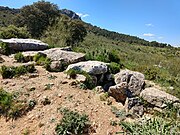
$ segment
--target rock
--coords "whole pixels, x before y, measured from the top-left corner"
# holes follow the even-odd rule
[[[44,50],[48,48],[48,44],[41,42],[43,41],[32,39],[24,39],[13,38],[9,39],[0,39],[0,41],[8,44],[8,45],[11,50],[20,51],[31,51],[36,50],[36,51],[40,50]]]
[[[125,105],[125,108],[126,112],[131,113],[131,115],[139,117],[139,116],[142,117],[144,113],[144,107],[140,98],[139,97],[135,97],[133,98],[127,98],[124,107]]]
[[[111,81],[107,82],[104,86],[103,84],[103,89],[106,91],[108,91],[110,87],[115,85],[114,81]]]
[[[61,61],[52,61],[50,65],[50,70],[53,71],[62,71],[63,65]]]
[[[78,74],[76,76],[76,81],[81,82],[79,83],[84,83],[86,81],[86,77],[84,75]]]
[[[29,73],[29,78],[34,78],[39,77],[39,74],[37,73],[31,73],[30,75]]]
[[[96,86],[94,89],[97,94],[103,93],[104,91],[103,87],[101,86]]]
[[[80,71],[84,71],[91,75],[97,75],[106,73],[108,70],[107,64],[103,62],[97,61],[84,61],[86,62],[81,62],[69,65],[67,69],[65,70],[68,71],[70,69],[78,70]]]
[[[145,78],[143,74],[141,73],[128,70],[122,70],[114,76],[115,78],[115,83],[118,84],[123,83],[121,82],[126,82],[128,86],[128,89],[130,93],[129,92],[128,97],[135,96],[139,95],[140,93],[144,88],[145,82]]]
[[[0,63],[6,62],[5,61],[0,55]]]
[[[78,15],[74,12],[70,10],[64,9],[63,10],[62,8],[61,13],[64,14],[73,19],[76,19],[81,20],[80,16]]]
[[[153,87],[149,87],[151,88],[147,88],[143,90],[140,94],[140,98],[141,97],[149,103],[157,107],[161,108],[166,107],[166,103],[180,103],[180,99],[179,99],[176,97],[172,95],[158,89]]]
[[[42,53],[46,54],[48,58],[49,58],[53,61],[62,61],[66,63],[66,64],[70,64],[82,61],[85,59],[85,55],[86,54],[73,52],[69,51],[65,51],[61,49],[63,48],[51,48],[53,49],[49,49],[44,51],[39,51]]]
[[[121,102],[123,105],[125,103],[127,96],[126,92],[127,90],[127,84],[123,82],[123,83],[118,84],[114,86],[111,86],[108,91],[108,94],[116,99],[117,102]]]

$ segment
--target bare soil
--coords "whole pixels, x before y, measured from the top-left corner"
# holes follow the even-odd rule
[[[67,79],[66,75],[62,72],[49,72],[39,66],[36,66],[37,72],[36,74],[28,74],[21,76],[17,78],[7,79],[3,79],[0,76],[0,87],[9,92],[17,94],[21,100],[31,100],[33,99],[37,101],[37,104],[34,109],[30,111],[25,115],[15,120],[10,120],[6,122],[4,117],[0,117],[0,135],[19,135],[23,134],[36,135],[52,135],[56,134],[55,132],[55,128],[63,116],[58,112],[58,108],[65,107],[73,111],[76,111],[80,113],[84,113],[88,115],[91,122],[92,127],[95,131],[90,132],[89,135],[113,135],[117,132],[122,131],[121,127],[117,126],[111,126],[110,123],[113,120],[119,120],[115,116],[111,111],[111,106],[115,106],[123,110],[122,104],[115,102],[114,98],[108,97],[112,101],[112,105],[107,105],[107,101],[101,101],[98,94],[91,90],[83,90],[69,84],[74,80]],[[9,66],[10,65],[15,65],[18,63],[14,63],[12,58],[4,56],[5,62],[0,64],[0,66],[5,65]],[[46,97],[52,102],[48,105],[43,105],[42,102]],[[48,84],[52,86],[50,89],[46,89]]]

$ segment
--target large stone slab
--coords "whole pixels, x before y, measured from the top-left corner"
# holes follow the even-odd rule
[[[179,99],[176,97],[172,95],[158,89],[153,87],[150,87],[145,89],[140,93],[140,97],[141,97],[149,103],[157,107],[162,108],[166,106],[166,103],[180,103],[180,99]]]
[[[85,54],[81,53],[71,52],[73,51],[67,51],[63,49],[65,48],[53,48],[51,49],[46,50],[42,51],[39,52],[46,54],[48,58],[49,58],[53,61],[64,61],[66,63],[70,64],[82,61],[85,59]]]
[[[84,71],[91,75],[96,75],[105,74],[108,70],[107,63],[102,62],[98,61],[86,61],[77,63],[73,64],[70,64],[66,70],[67,71],[71,69],[82,71]]]
[[[127,70],[121,70],[119,73],[115,74],[115,83],[118,84],[119,84],[123,82],[127,83],[128,86],[128,90],[132,93],[128,93],[132,95],[128,95],[128,97],[135,96],[139,95],[143,88],[144,88],[145,82],[145,76],[141,73],[133,71]]]
[[[34,51],[32,50],[36,51],[40,50],[44,50],[48,48],[48,44],[41,42],[43,41],[32,39],[24,39],[12,38],[10,39],[0,39],[1,42],[7,43],[10,49],[17,51]]]

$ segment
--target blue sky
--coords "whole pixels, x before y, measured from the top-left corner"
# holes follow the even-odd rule
[[[65,8],[72,10],[81,15],[83,20],[99,27],[118,32],[139,37],[151,41],[157,41],[162,42],[169,43],[176,46],[180,46],[180,0],[49,0],[49,1],[58,5],[60,9]],[[8,6],[14,8],[19,8],[25,5],[33,4],[32,3],[38,0],[0,0],[0,6]]]

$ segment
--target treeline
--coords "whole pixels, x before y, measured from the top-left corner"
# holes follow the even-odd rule
[[[111,31],[83,22],[80,21],[80,19],[72,19],[71,16],[74,12],[70,14],[65,14],[71,18],[68,19],[62,16],[61,11],[57,5],[49,2],[43,1],[39,1],[29,5],[25,6],[19,9],[13,9],[6,7],[4,7],[0,6],[0,26],[4,27],[8,27],[10,25],[14,25],[18,27],[25,27],[30,35],[32,36],[30,37],[37,38],[46,37],[53,43],[57,44],[59,39],[55,38],[52,37],[53,33],[49,31],[52,30],[57,31],[57,29],[51,28],[49,27],[58,27],[59,30],[63,30],[64,31],[62,32],[67,34],[60,37],[68,38],[70,36],[68,35],[73,35],[73,40],[77,37],[80,39],[82,38],[74,34],[75,33],[79,33],[81,37],[80,31],[81,32],[86,33],[83,28],[81,30],[81,27],[85,27],[87,31],[93,33],[98,36],[102,36],[113,40],[118,42],[122,42],[130,44],[136,44],[146,46],[160,47],[162,48],[167,47],[171,47],[171,45],[163,43],[159,43],[155,41],[150,42],[135,36],[132,36]],[[73,43],[71,39],[65,39],[68,41],[64,41],[68,44]],[[48,38],[46,33],[47,29],[49,34],[51,33],[50,38]],[[69,29],[73,34],[68,34]],[[62,20],[63,23],[59,23],[59,20]],[[57,24],[60,25],[65,25],[63,26],[57,26]],[[65,20],[59,18],[63,17]],[[73,26],[72,27],[74,28],[67,28],[69,27]],[[73,23],[68,23],[72,21]],[[75,27],[75,31],[73,30]],[[56,34],[53,35],[56,36]]]
[[[127,34],[121,34],[117,32],[110,31],[105,29],[99,28],[101,27],[94,26],[90,24],[86,23],[85,25],[88,31],[93,33],[98,36],[103,36],[109,39],[110,39],[121,42],[125,42],[131,44],[135,44],[147,46],[160,47],[171,47],[171,45],[170,44],[160,43],[159,43],[155,41],[150,42],[143,39],[139,38],[135,36],[125,35]]]

